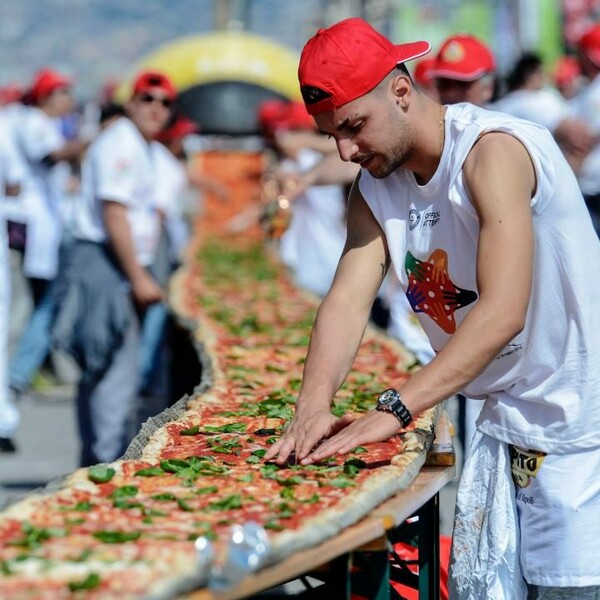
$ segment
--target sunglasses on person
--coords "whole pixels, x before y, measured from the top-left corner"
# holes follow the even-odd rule
[[[173,100],[169,98],[156,96],[152,94],[146,92],[138,95],[137,97],[140,102],[149,104],[155,102],[161,103],[164,108],[171,108],[173,105]]]

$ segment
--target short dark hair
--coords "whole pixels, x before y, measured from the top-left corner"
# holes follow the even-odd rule
[[[543,63],[541,56],[534,52],[523,52],[511,70],[506,79],[508,91],[513,91],[519,89],[525,85],[532,75],[541,70]]]
[[[405,64],[406,63],[398,63],[395,68],[395,69],[400,71],[409,78],[412,83],[412,78]]]

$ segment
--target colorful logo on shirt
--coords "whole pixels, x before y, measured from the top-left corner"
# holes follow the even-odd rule
[[[414,312],[427,314],[445,333],[452,334],[456,329],[456,323],[454,317],[455,311],[472,303],[478,298],[476,292],[462,289],[456,286],[450,278],[448,271],[448,256],[444,250],[438,249],[432,253],[427,261],[420,261],[408,251],[405,258],[405,269],[408,276],[408,287],[406,295]]]
[[[531,483],[531,479],[536,477],[546,456],[546,453],[539,451],[528,449],[523,449],[513,445],[509,445],[509,449],[511,462],[511,471],[513,480],[516,486],[520,488],[525,488]]]

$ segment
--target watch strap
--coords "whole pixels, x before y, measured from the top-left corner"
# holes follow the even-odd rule
[[[398,395],[398,400],[392,409],[392,412],[399,421],[403,427],[407,426],[411,423],[413,419],[412,415],[409,410],[404,404],[401,399],[400,395]]]
[[[391,412],[396,417],[403,427],[407,426],[412,422],[413,418],[409,410],[402,401],[400,393],[392,389],[390,389],[385,392],[394,392],[395,396],[394,400],[390,404],[384,405],[378,404],[376,408],[380,411],[385,412]]]

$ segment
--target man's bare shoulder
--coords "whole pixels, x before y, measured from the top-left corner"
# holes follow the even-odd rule
[[[531,160],[529,156],[529,152],[520,140],[509,132],[499,131],[490,131],[482,134],[474,144],[466,159],[464,167],[466,171],[483,166],[491,167],[505,161],[516,165],[523,161],[530,164]]]
[[[532,159],[527,149],[519,139],[509,133],[498,131],[492,131],[481,136],[475,144],[466,159],[463,168],[465,183],[471,194],[471,199],[478,205],[478,199],[491,197],[502,196],[503,192],[510,193],[521,190],[529,199],[533,193],[536,183],[536,177]]]

